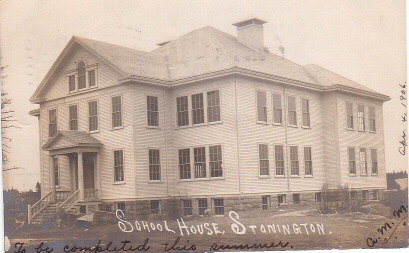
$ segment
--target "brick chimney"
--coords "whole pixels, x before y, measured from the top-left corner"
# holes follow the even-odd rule
[[[265,50],[264,43],[264,39],[263,24],[268,22],[257,18],[250,18],[252,19],[248,19],[232,24],[237,27],[237,40],[241,43],[255,50],[260,52]]]

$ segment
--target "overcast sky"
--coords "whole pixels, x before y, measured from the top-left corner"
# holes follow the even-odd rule
[[[4,173],[7,180],[5,187],[14,187],[22,190],[33,188],[39,179],[40,166],[39,162],[38,125],[37,119],[28,115],[29,110],[39,107],[28,102],[30,97],[70,38],[74,35],[113,43],[148,51],[154,49],[156,44],[170,38],[178,37],[198,28],[209,25],[235,36],[235,28],[231,24],[244,18],[255,16],[268,22],[265,26],[265,45],[274,53],[282,55],[278,47],[284,47],[284,57],[300,64],[315,63],[391,97],[391,101],[385,103],[384,112],[386,159],[387,170],[405,170],[407,165],[406,158],[398,154],[399,144],[404,126],[400,120],[400,114],[404,112],[398,99],[400,94],[398,84],[406,81],[405,6],[405,1],[331,1],[327,0],[289,1],[114,1],[71,1],[1,1],[0,15],[0,40],[3,65],[9,65],[6,69],[5,89],[10,93],[20,128],[10,132],[13,139],[9,166],[17,166],[23,169]]]

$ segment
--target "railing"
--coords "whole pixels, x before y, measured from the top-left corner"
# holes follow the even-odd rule
[[[52,192],[50,191],[38,201],[34,204],[32,205],[28,205],[28,224],[31,224],[31,220],[37,215],[45,208],[51,203],[52,197]]]
[[[98,189],[84,189],[84,200],[92,201],[93,200],[98,200]]]
[[[69,191],[57,191],[56,194],[56,202],[59,203],[64,201],[70,196],[71,192]]]
[[[79,189],[65,199],[61,204],[57,206],[57,213],[60,210],[67,210],[73,206],[79,199],[79,195],[80,191]]]

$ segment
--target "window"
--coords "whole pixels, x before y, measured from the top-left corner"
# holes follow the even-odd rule
[[[125,215],[126,213],[126,207],[125,202],[117,202],[116,205],[117,210],[121,210]]]
[[[356,165],[355,152],[355,148],[353,147],[349,147],[348,149],[349,165],[349,174],[352,175],[356,175]]]
[[[267,122],[267,108],[266,93],[263,91],[257,91],[257,121],[260,122]]]
[[[288,124],[292,126],[297,126],[297,122],[296,107],[296,98],[292,96],[288,96]]]
[[[362,199],[367,200],[369,200],[369,191],[367,190],[362,190]]]
[[[377,154],[377,150],[375,149],[371,149],[371,153],[372,167],[372,174],[376,175],[377,173],[378,175],[378,165]]]
[[[49,137],[53,137],[57,132],[57,109],[53,109],[49,110]]]
[[[153,214],[160,214],[161,212],[161,201],[159,200],[151,200],[151,204],[150,213]]]
[[[217,90],[215,91],[211,91],[207,92],[207,106],[208,122],[216,122],[221,120],[220,109],[220,98],[219,91]]]
[[[305,99],[302,99],[302,114],[303,126],[306,127],[310,127],[310,115],[309,104],[309,100]]]
[[[263,196],[262,197],[262,210],[269,210],[270,208],[270,196],[266,195],[265,195]]]
[[[122,97],[120,96],[115,96],[117,97],[112,97],[112,127],[114,128],[123,126],[122,125]]]
[[[312,160],[312,156],[311,147],[304,147],[304,155],[305,171],[305,175],[307,175],[312,176],[313,174]]]
[[[179,155],[179,163],[180,179],[190,179],[191,177],[190,158],[190,149],[181,149],[178,151]]]
[[[55,186],[59,186],[60,185],[59,168],[59,161],[57,157],[53,157],[54,172],[55,180]]]
[[[348,102],[346,102],[346,106],[347,122],[347,129],[352,129],[350,130],[354,129],[354,125],[353,108],[353,104]]]
[[[360,148],[359,156],[360,160],[360,165],[361,175],[367,175],[367,166],[366,149],[364,148]]]
[[[222,199],[215,199],[213,200],[214,202],[214,211],[215,215],[224,215],[224,200]]]
[[[298,147],[296,146],[290,146],[290,152],[291,170],[291,175],[294,176],[298,176],[299,174],[299,169],[298,152]]]
[[[149,149],[149,179],[152,181],[160,181],[161,179],[161,175],[160,156],[160,151],[155,149]]]
[[[70,92],[72,92],[76,90],[75,75],[70,75],[69,77],[68,75],[69,91]]]
[[[190,200],[182,200],[182,202],[183,212],[185,216],[192,215],[193,213],[193,211],[192,200],[188,199]]]
[[[283,145],[275,145],[275,156],[276,174],[278,176],[284,176],[284,156]]]
[[[315,202],[321,202],[322,200],[322,193],[320,192],[316,192],[315,195]]]
[[[195,124],[200,124],[204,123],[204,108],[203,97],[203,93],[199,93],[199,94],[192,95],[192,122],[195,126]]]
[[[358,130],[361,131],[365,131],[365,121],[364,110],[364,106],[362,105],[358,105]]]
[[[158,97],[151,96],[147,96],[147,116],[148,126],[155,126],[155,127],[159,126],[159,118],[158,101]]]
[[[96,86],[96,71],[95,69],[93,70],[88,71],[88,84],[90,88]]]
[[[195,178],[206,178],[206,156],[205,147],[197,147],[199,148],[194,148],[194,162],[195,174]]]
[[[350,192],[350,198],[354,200],[356,200],[358,196],[358,192],[355,190],[354,190]]]
[[[85,65],[83,61],[80,61],[78,64],[78,89],[80,90],[86,88],[86,74]]]
[[[281,94],[278,94],[274,93],[273,96],[273,123],[276,124],[282,124],[282,109]]]
[[[124,177],[123,158],[123,150],[117,150],[115,151],[114,152],[114,181],[117,182],[122,182],[124,181]]]
[[[70,130],[78,130],[78,112],[77,105],[72,105],[70,106],[69,107],[69,124]]]
[[[284,194],[280,195],[278,195],[277,198],[278,206],[284,205],[286,202],[286,195]]]
[[[97,101],[92,101],[88,102],[88,112],[89,126],[89,130],[90,132],[95,131],[97,131],[99,126],[98,125],[98,105]]]
[[[293,194],[293,204],[299,204],[300,202],[300,194]]]
[[[269,166],[268,149],[268,145],[264,144],[259,144],[259,170],[260,176],[265,176],[269,175]]]
[[[198,201],[198,214],[200,215],[204,215],[206,210],[208,209],[207,199],[200,199],[196,200]]]
[[[209,160],[210,158],[209,164],[211,177],[221,177],[223,176],[222,161],[222,150],[221,145],[218,145],[214,146],[210,146],[209,149]]]
[[[369,117],[370,129],[368,129],[372,132],[376,132],[376,122],[375,109],[374,107],[370,107],[369,110]]]
[[[189,120],[188,101],[188,97],[186,96],[181,97],[177,98],[177,120],[178,118],[177,125],[180,126],[185,126],[189,125]]]
[[[379,190],[377,189],[375,190],[373,190],[372,195],[372,200],[379,200]]]

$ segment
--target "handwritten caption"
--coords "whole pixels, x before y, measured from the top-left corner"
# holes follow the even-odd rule
[[[399,84],[399,85],[401,89],[399,98],[403,107],[404,111],[401,116],[401,120],[404,124],[405,122],[405,128],[402,132],[401,139],[399,142],[400,146],[399,149],[399,153],[404,156],[406,155],[407,141],[406,133],[407,111],[406,106],[407,108],[407,98],[406,89],[406,87],[407,89],[406,82],[403,84]]]

